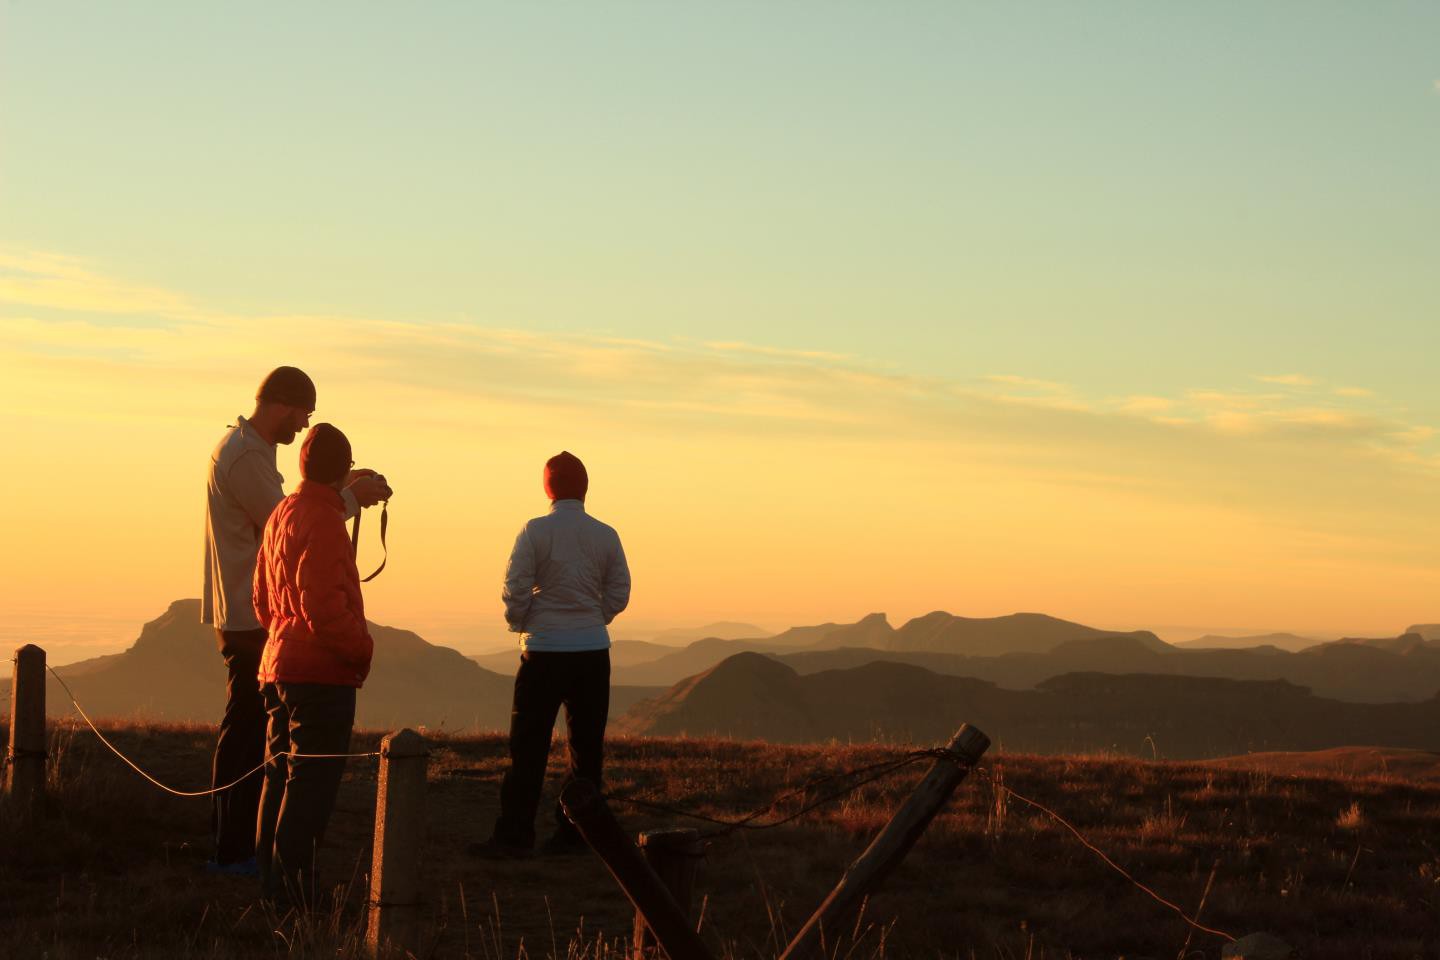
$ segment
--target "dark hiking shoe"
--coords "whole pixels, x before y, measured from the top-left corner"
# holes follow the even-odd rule
[[[519,860],[530,859],[534,857],[534,852],[532,848],[504,842],[494,837],[484,841],[470,843],[466,849],[468,855],[482,859],[493,860]]]
[[[580,836],[573,834],[566,834],[557,832],[549,837],[542,845],[540,851],[541,855],[546,857],[569,856],[577,856],[584,855],[590,852],[590,847]]]

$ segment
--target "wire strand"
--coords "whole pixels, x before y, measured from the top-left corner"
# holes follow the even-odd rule
[[[720,818],[657,802],[627,796],[607,795],[607,799],[624,804],[718,825],[724,829],[702,834],[702,839],[717,839],[738,830],[767,830],[788,824],[826,804],[852,794],[867,785],[927,758],[944,758],[965,765],[963,759],[947,749],[939,748],[913,751],[899,758],[810,779],[798,787],[777,795],[770,803],[736,820]],[[802,796],[819,784],[852,778],[865,774],[872,774],[846,788],[821,797],[779,820],[761,824],[753,823],[792,796]]]
[[[47,664],[47,669],[60,685],[81,717],[100,741],[134,771],[160,789],[175,796],[190,798],[209,796],[230,790],[281,757],[297,759],[331,759],[375,757],[380,755],[379,751],[363,753],[319,754],[304,754],[288,751],[270,755],[260,764],[232,782],[223,786],[197,791],[183,791],[168,786],[143,769],[115,746],[99,729],[87,714],[63,679]]]
[[[1186,923],[1196,930],[1218,936],[1230,942],[1236,942],[1237,938],[1227,932],[1203,925],[1186,913],[1180,906],[1165,898],[1137,879],[1084,836],[1078,828],[1053,810],[1037,801],[1022,795],[991,777],[982,767],[975,771],[995,788],[1003,791],[1008,795],[1040,811],[1065,828],[1083,845],[1097,856],[1107,865],[1157,902],[1173,911]]]
[[[897,759],[811,779],[800,786],[777,796],[768,804],[737,820],[727,820],[640,798],[618,795],[606,795],[606,800],[715,824],[724,828],[702,836],[707,840],[719,838],[740,829],[759,830],[772,829],[794,821],[828,803],[856,792],[863,787],[927,758],[948,759],[965,764],[952,751],[941,748],[914,751]],[[1092,842],[1072,823],[1052,809],[996,780],[983,768],[970,768],[995,788],[1039,811],[1064,828],[1106,865],[1156,902],[1170,910],[1193,929],[1236,943],[1237,938],[1227,932],[1200,923],[1179,906],[1140,881]],[[143,769],[116,747],[99,729],[87,714],[63,679],[47,663],[46,668],[61,686],[78,713],[99,740],[134,771],[161,790],[179,797],[204,797],[229,790],[281,757],[301,759],[337,759],[378,757],[380,752],[328,754],[304,754],[288,751],[268,756],[262,763],[229,784],[200,791],[181,791],[164,784]],[[863,774],[871,774],[845,788],[823,796],[780,820],[762,824],[753,823],[790,797],[804,794],[819,784],[852,778]]]

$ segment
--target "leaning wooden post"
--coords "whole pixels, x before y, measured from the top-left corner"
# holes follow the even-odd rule
[[[669,890],[682,914],[689,921],[693,896],[694,881],[699,861],[704,855],[705,845],[696,829],[672,829],[640,833],[637,844],[646,861]],[[656,955],[657,944],[643,913],[637,908],[632,939],[634,960],[642,960]]]
[[[906,855],[991,743],[983,732],[966,724],[961,726],[945,749],[955,756],[939,758],[929,772],[866,850],[851,865],[825,900],[787,947],[780,960],[803,960],[826,953],[827,948],[833,949],[833,937],[863,900]],[[828,934],[832,942],[825,943]]]
[[[565,814],[604,863],[622,890],[645,920],[665,954],[672,960],[712,960],[710,955],[668,888],[618,823],[597,787],[588,780],[575,779],[565,787],[560,798]]]
[[[423,836],[427,757],[426,740],[408,728],[382,738],[381,747],[370,890],[367,950],[370,957],[384,957],[393,950],[418,954],[420,929],[420,873]]]
[[[11,691],[10,739],[6,791],[11,801],[24,816],[38,817],[43,814],[45,795],[45,768],[47,755],[46,720],[46,655],[43,649],[34,645],[25,645],[16,650]]]

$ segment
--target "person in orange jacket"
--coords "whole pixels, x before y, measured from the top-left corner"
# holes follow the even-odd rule
[[[256,856],[266,897],[282,897],[299,906],[313,905],[318,891],[314,876],[315,859],[337,795],[345,760],[331,755],[348,753],[355,713],[356,692],[368,675],[374,646],[364,614],[359,575],[344,524],[341,489],[352,464],[350,443],[342,432],[326,422],[310,429],[300,452],[301,484],[270,514],[263,536],[253,584],[254,611],[268,633],[258,673],[268,717],[266,768],[257,823]]]

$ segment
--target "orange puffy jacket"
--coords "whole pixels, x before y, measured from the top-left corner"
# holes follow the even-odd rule
[[[332,486],[303,480],[297,490],[277,505],[267,521],[259,553],[253,587],[253,601],[257,617],[268,632],[258,675],[260,682],[315,683],[360,687],[368,674],[374,647],[365,620],[358,572],[343,517],[343,500]]]

